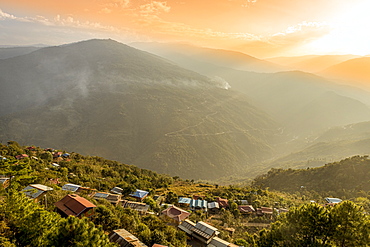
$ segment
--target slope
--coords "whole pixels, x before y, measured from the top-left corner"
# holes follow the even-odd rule
[[[356,156],[339,161],[341,162],[329,163],[322,167],[315,168],[294,170],[292,169],[285,170],[281,169],[272,169],[267,173],[255,179],[254,185],[264,188],[269,187],[270,189],[289,192],[296,192],[304,190],[314,191],[328,195],[334,194],[353,197],[355,196],[354,192],[358,192],[362,191],[366,192],[370,191],[370,161],[368,156]]]
[[[329,67],[348,60],[361,57],[354,55],[306,55],[308,56],[286,57],[278,57],[266,59],[268,61],[297,70],[302,70],[300,71],[315,73],[323,70]]]
[[[24,56],[0,61],[0,70],[7,74],[1,77],[1,91],[7,100],[1,99],[1,104],[7,107],[1,111],[3,116],[0,120],[0,140],[16,140],[21,143],[32,143],[42,146],[57,146],[85,154],[101,156],[161,172],[188,178],[218,179],[217,177],[253,169],[253,164],[271,155],[271,143],[277,130],[276,124],[263,112],[249,104],[244,95],[226,89],[227,85],[174,65],[163,59],[153,55],[110,40],[93,40],[57,47],[45,48]],[[42,101],[38,95],[43,96]]]
[[[136,43],[134,45],[169,59],[179,65],[224,82],[230,85],[232,89],[239,91],[245,94],[259,107],[272,116],[285,127],[287,133],[293,132],[294,136],[302,136],[334,126],[370,120],[369,109],[362,104],[370,105],[370,93],[359,89],[337,84],[326,79],[313,74],[296,71],[290,71],[274,73],[258,73],[245,70],[253,70],[253,66],[238,66],[241,62],[253,64],[253,60],[244,54],[242,59],[238,60],[233,56],[222,56],[219,50],[208,49],[178,44]],[[337,96],[327,98],[325,104],[331,107],[317,107],[311,102],[320,100],[328,92],[334,92]],[[299,57],[303,60],[321,58],[325,60],[351,58],[351,56],[323,56]],[[314,116],[332,116],[325,119],[329,121],[315,119]],[[300,124],[300,117],[311,120]],[[348,101],[354,102],[346,107],[341,107]],[[230,51],[222,51],[228,54],[234,54]],[[265,69],[259,71],[270,71]]]
[[[368,72],[370,67],[370,57],[360,57],[362,58],[357,58],[346,61],[332,66],[320,72],[324,76],[341,80],[350,84],[351,85],[355,85],[363,87],[369,90],[370,88],[370,76]]]
[[[260,72],[274,72],[284,70],[284,67],[278,65],[243,53],[229,50],[216,49],[201,47],[178,43],[132,43],[131,45],[136,48],[150,52],[166,58],[179,64],[183,67],[196,71],[198,71],[198,66],[202,67],[208,64],[223,67],[227,67],[240,70]]]
[[[0,48],[0,59],[5,59],[14,57],[27,54],[37,50],[41,48],[39,47],[34,47],[30,46],[32,47],[14,47]]]

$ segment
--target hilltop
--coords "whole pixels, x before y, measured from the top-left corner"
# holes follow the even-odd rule
[[[370,160],[368,156],[353,156],[353,157],[342,160],[341,161],[327,164],[321,167],[302,169],[295,170],[293,169],[272,169],[266,174],[260,176],[255,179],[253,185],[263,188],[269,188],[273,190],[282,191],[292,193],[301,191],[314,191],[323,194],[329,194],[347,198],[352,198],[356,196],[361,196],[363,191],[366,194],[370,189],[370,182],[369,178],[370,166]]]
[[[0,140],[16,140],[22,144],[33,143],[40,146],[57,146],[85,154],[101,156],[163,173],[196,179],[213,179],[242,171],[254,170],[253,164],[265,158],[270,157],[273,151],[271,145],[275,141],[278,125],[264,112],[251,104],[245,96],[229,88],[228,84],[182,68],[160,57],[111,40],[91,40],[62,46],[43,48],[28,54],[0,61],[1,84],[0,89],[0,102],[2,106],[0,113]]]

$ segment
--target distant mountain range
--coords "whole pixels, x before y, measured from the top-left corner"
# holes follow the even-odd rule
[[[284,67],[237,52],[189,46],[181,44],[135,43],[135,47],[148,51],[144,51],[110,40],[90,40],[61,46],[19,51],[17,55],[0,61],[0,141],[16,140],[23,145],[34,144],[44,147],[56,146],[88,155],[96,155],[183,178],[216,180],[222,177],[237,174],[251,178],[272,167],[291,167],[318,166],[330,160],[370,152],[362,146],[368,144],[366,130],[354,133],[340,132],[341,126],[367,126],[360,123],[370,121],[370,93],[360,89],[338,84],[331,80],[312,74],[299,71],[285,71]],[[342,140],[332,138],[343,135]]]
[[[227,84],[179,67],[157,56],[130,47],[111,40],[92,40],[63,46],[44,48],[28,54],[0,61],[0,100],[2,107],[0,113],[0,141],[15,140],[23,144],[32,143],[44,147],[56,146],[86,154],[101,156],[161,172],[188,178],[213,179],[240,171],[253,170],[253,164],[271,156],[273,151],[271,146],[278,128],[275,122],[266,114],[249,103],[243,94],[228,89]]]
[[[370,67],[370,57],[362,57],[360,58],[356,58],[348,60],[338,64],[332,65],[319,73],[327,77],[336,79],[345,82],[349,82],[355,85],[363,87],[370,91],[370,73],[369,75]]]
[[[168,59],[175,62],[185,68],[187,68],[198,72],[200,68],[206,69],[209,65],[221,67],[226,67],[240,70],[256,72],[275,72],[284,70],[284,67],[240,52],[227,50],[198,47],[186,44],[176,43],[132,43],[130,45],[139,49],[147,51]]]
[[[329,67],[346,61],[352,59],[361,57],[354,55],[348,54],[350,55],[311,55],[291,57],[278,57],[266,59],[266,60],[294,70],[298,70],[306,72],[314,73],[319,72]]]

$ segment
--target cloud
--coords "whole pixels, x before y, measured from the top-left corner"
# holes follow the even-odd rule
[[[12,19],[16,19],[16,18],[15,16],[4,12],[0,9],[0,20]]]
[[[153,1],[153,2],[146,4],[140,6],[139,9],[141,15],[144,16],[158,16],[159,14],[164,12],[167,13],[170,11],[171,7],[167,5],[167,2],[161,2]]]
[[[246,0],[246,1],[243,5],[242,3],[242,7],[247,7],[248,8],[253,5],[258,1],[256,0]]]
[[[303,22],[296,25],[288,27],[285,31],[274,34],[268,38],[269,41],[276,44],[282,44],[301,43],[305,43],[312,40],[322,37],[330,32],[332,28],[328,23],[324,22]]]

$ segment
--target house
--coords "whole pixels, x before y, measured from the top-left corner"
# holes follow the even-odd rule
[[[109,236],[109,240],[114,243],[118,244],[121,247],[149,247],[143,243],[136,237],[126,230],[124,229],[119,229],[117,230],[113,230],[113,233]]]
[[[121,199],[121,195],[111,194],[110,193],[106,199],[108,201],[112,204],[114,205],[118,205],[120,203]]]
[[[211,213],[218,213],[219,211],[219,204],[216,202],[210,202],[209,204],[208,202],[207,208],[208,206],[208,211]]]
[[[95,205],[86,199],[75,194],[71,194],[66,196],[61,200],[55,203],[56,208],[58,213],[59,213],[63,216],[67,217],[70,215],[80,218],[85,217],[91,218],[94,214],[94,210],[97,206]]]
[[[64,153],[62,152],[54,152],[53,154],[53,158],[57,158],[62,156],[61,155]]]
[[[185,207],[189,207],[190,204],[192,199],[190,198],[183,197],[179,197],[178,204],[181,206]]]
[[[217,201],[218,203],[220,208],[228,208],[229,206],[228,201],[227,199],[223,199],[219,197],[218,199],[217,197]]]
[[[230,243],[224,240],[219,238],[220,237],[214,237],[211,241],[207,246],[208,247],[238,247],[237,245]]]
[[[55,163],[50,164],[54,167],[60,167],[60,165],[56,163]]]
[[[94,193],[92,197],[97,200],[104,199],[106,199],[109,195],[109,193],[101,192],[97,192],[95,193]]]
[[[54,189],[52,188],[44,185],[38,184],[31,184],[22,190],[22,191],[26,196],[33,200],[38,201],[41,197],[47,193],[47,191],[51,191]]]
[[[186,233],[190,236],[193,237],[203,244],[202,245],[198,244],[195,246],[217,247],[239,247],[236,245],[228,242],[217,237],[220,232],[214,227],[208,224],[201,221],[200,220],[197,224],[189,220],[184,220],[178,227],[178,228]]]
[[[208,244],[212,241],[212,239],[218,235],[220,233],[217,228],[214,227],[204,222],[200,221],[195,224],[195,226],[191,229],[192,233],[191,236],[195,237],[196,238],[202,242]]]
[[[208,202],[204,200],[196,200],[192,199],[190,203],[190,209],[193,210],[202,210],[207,211]]]
[[[256,211],[253,207],[252,205],[240,205],[239,204],[238,209],[242,214],[251,214],[255,212]]]
[[[179,226],[178,224],[178,228],[186,233],[191,236],[193,232],[192,229],[195,228],[196,223],[193,222],[189,220],[184,220]]]
[[[71,155],[69,153],[65,153],[61,155],[63,158],[67,158]]]
[[[30,157],[26,154],[21,154],[14,157],[19,160],[25,158],[27,158]]]
[[[120,203],[122,207],[126,208],[130,208],[137,211],[142,214],[146,214],[150,206],[144,203],[138,202],[129,201],[125,200],[120,200]]]
[[[265,207],[260,207],[262,208],[257,208],[256,213],[257,216],[261,216],[265,215],[272,216],[273,212],[273,208]]]
[[[122,195],[123,189],[119,187],[115,187],[111,189],[110,192],[117,194]]]
[[[96,192],[92,194],[92,197],[97,200],[104,199],[115,205],[117,205],[121,200],[121,195],[107,193],[105,192]]]
[[[149,192],[142,190],[136,190],[134,193],[130,194],[131,197],[136,198],[136,199],[141,201],[147,197],[149,193]]]
[[[162,215],[164,215],[176,221],[176,222],[180,222],[184,221],[187,217],[189,217],[191,213],[188,212],[182,209],[175,206],[172,206],[162,211]]]
[[[338,198],[325,198],[326,202],[329,204],[334,204],[342,202],[342,200]]]
[[[62,190],[70,191],[73,192],[77,192],[77,190],[82,186],[80,185],[70,184],[66,184],[62,186]]]
[[[10,184],[10,179],[8,178],[3,178],[5,177],[1,178],[0,179],[0,184],[4,189],[8,187]]]

